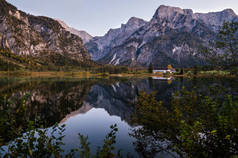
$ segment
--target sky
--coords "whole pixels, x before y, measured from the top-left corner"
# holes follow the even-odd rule
[[[46,16],[63,20],[66,24],[79,30],[85,30],[90,34],[94,36],[101,36],[105,34],[110,28],[116,28],[120,27],[122,23],[126,23],[130,17],[138,17],[148,21],[151,19],[157,8],[161,5],[166,5],[179,7],[185,9],[193,9],[194,12],[201,12],[203,13],[223,10],[227,8],[232,8],[238,15],[238,0],[6,0],[10,3],[14,5],[19,9],[25,12],[35,15]]]

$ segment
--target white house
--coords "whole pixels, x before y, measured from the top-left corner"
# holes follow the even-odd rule
[[[153,70],[153,73],[167,73],[167,70]]]
[[[174,69],[170,69],[166,70],[153,70],[154,75],[156,73],[176,73],[176,70]]]

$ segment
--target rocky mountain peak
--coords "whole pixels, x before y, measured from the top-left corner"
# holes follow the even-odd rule
[[[228,22],[233,21],[238,21],[238,17],[235,12],[231,9],[225,9],[225,10],[218,12],[201,13],[196,13],[195,12],[194,17],[197,19],[201,20],[207,25],[214,31],[216,32],[221,27],[223,23],[223,22],[228,21]]]
[[[32,66],[44,67],[46,64],[50,64],[58,66],[63,66],[76,63],[79,64],[83,62],[90,62],[90,57],[80,38],[76,35],[72,34],[62,27],[59,22],[51,18],[42,16],[38,16],[30,15],[24,12],[19,10],[15,7],[4,0],[0,0],[0,44],[1,42],[0,48],[9,52],[7,53],[14,54],[17,58],[20,56],[30,56],[35,58],[31,60]],[[20,67],[24,68],[29,65],[30,62],[20,61],[25,64]],[[3,59],[10,58],[15,64],[20,62],[8,56]]]
[[[137,30],[146,24],[147,22],[142,19],[135,17],[131,17],[126,24],[122,24],[120,28],[112,29],[109,30],[105,35],[106,36],[99,37],[95,37],[87,43],[86,44],[87,49],[91,51],[88,52],[90,53],[93,60],[97,60],[103,57],[105,57],[103,56],[109,52],[105,52],[104,50],[111,47],[115,47],[120,45],[121,44]]]
[[[83,43],[86,43],[90,41],[93,37],[85,31],[80,31],[67,25],[65,22],[59,19],[56,19],[64,29],[72,34],[79,36],[83,41]]]
[[[163,18],[170,19],[177,15],[177,14],[192,15],[193,13],[194,12],[190,9],[182,9],[178,7],[173,7],[169,6],[161,5],[156,11],[153,17],[154,18]]]
[[[126,24],[128,26],[136,25],[139,26],[144,24],[146,22],[144,20],[136,17],[131,17],[133,18],[130,18]]]
[[[63,21],[59,19],[54,19],[59,22],[62,27],[65,28],[69,26]]]
[[[147,23],[145,20],[135,17],[131,17],[133,18],[130,18],[126,24],[122,24],[120,30],[120,32],[125,32],[129,33],[129,32],[131,33],[135,31],[137,29],[143,26]]]
[[[193,13],[193,10],[189,9],[183,9],[176,7],[161,5],[156,11],[152,19],[148,22],[147,22],[133,16],[126,24],[122,24],[121,28],[110,30],[105,36],[95,39],[94,42],[88,44],[87,47],[93,59],[94,60],[104,64],[123,65],[136,66],[136,65],[143,66],[148,66],[148,64],[152,62],[154,66],[161,67],[165,67],[169,64],[185,67],[187,66],[204,64],[204,60],[197,55],[201,46],[210,47],[208,43],[216,38],[217,32],[222,26],[224,21],[230,22],[231,21],[238,21],[238,17],[231,8],[219,12],[203,13]]]
[[[235,10],[230,9],[226,9],[221,12],[226,13],[231,15],[235,15],[237,14],[233,11]]]

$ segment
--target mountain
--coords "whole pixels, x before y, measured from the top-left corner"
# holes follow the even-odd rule
[[[59,22],[53,19],[47,17],[39,16],[35,16],[27,14],[19,10],[15,7],[8,3],[4,0],[0,0],[0,47],[1,51],[0,60],[5,61],[7,60],[16,65],[20,67],[29,66],[38,66],[38,67],[43,65],[48,66],[62,66],[67,65],[78,64],[86,62],[91,61],[90,55],[88,54],[87,50],[84,46],[81,38],[71,33],[62,27]]]
[[[122,28],[114,29],[110,29],[105,36],[101,37],[95,37],[89,42],[85,44],[86,48],[90,51],[90,54],[93,60],[97,60],[103,57],[109,53],[112,47],[115,47],[122,44],[126,39],[132,35],[137,29],[146,24],[146,21],[143,20],[135,17],[132,17],[126,24],[122,24],[121,27]]]
[[[83,41],[83,43],[86,43],[90,41],[93,37],[85,31],[80,31],[74,28],[70,27],[64,22],[58,19],[56,19],[61,25],[61,26],[71,33],[80,37]]]
[[[199,54],[201,46],[210,47],[209,42],[215,40],[219,29],[222,25],[224,21],[238,21],[238,17],[232,9],[227,9],[220,12],[204,13],[195,13],[190,9],[182,9],[177,7],[173,7],[161,5],[156,11],[151,20],[147,22],[133,18],[125,25],[118,29],[110,30],[104,37],[95,37],[89,42],[85,44],[92,57],[92,59],[100,63],[117,65],[142,66],[148,66],[151,62],[156,67],[165,67],[169,64],[178,67],[186,67],[196,65],[201,65],[205,63],[205,60]],[[128,27],[132,29],[124,29]]]

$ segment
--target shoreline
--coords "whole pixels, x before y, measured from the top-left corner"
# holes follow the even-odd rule
[[[197,78],[216,77],[235,78],[238,76],[228,74],[230,75],[212,74],[205,74],[189,75],[185,74],[181,75],[177,74],[166,75],[160,74],[140,73],[121,73],[117,74],[101,73],[92,73],[88,71],[74,71],[70,72],[56,71],[49,71],[39,72],[31,71],[33,72],[25,71],[0,71],[0,78],[9,77],[26,77],[35,78],[39,77],[42,78],[55,78],[53,77],[66,78],[68,77],[73,78],[91,78],[98,77],[102,78],[109,77],[121,77],[134,78],[132,77],[140,78],[153,77],[157,77],[172,78],[170,77],[179,78],[181,77],[186,78]]]

